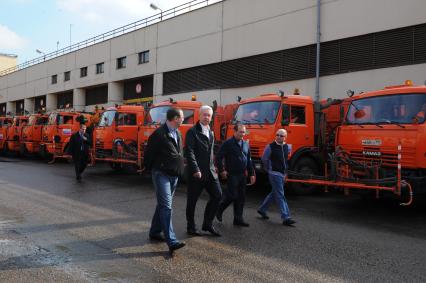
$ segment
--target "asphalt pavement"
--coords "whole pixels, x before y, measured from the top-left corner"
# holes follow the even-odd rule
[[[270,220],[261,220],[255,211],[268,191],[268,185],[262,180],[248,189],[245,218],[250,224],[249,228],[232,226],[232,206],[225,211],[223,223],[215,223],[224,236],[219,238],[207,235],[200,237],[187,237],[186,232],[185,209],[186,202],[185,185],[179,187],[174,199],[173,222],[178,239],[186,241],[187,245],[171,257],[165,244],[148,241],[148,233],[156,202],[150,177],[129,172],[115,172],[106,165],[89,167],[83,176],[83,183],[75,182],[73,165],[63,161],[50,165],[39,160],[0,157],[0,282],[262,282],[426,282],[426,202],[420,202],[411,207],[402,207],[392,199],[376,199],[357,195],[346,196],[337,192],[303,196],[289,195],[288,199],[293,218],[297,221],[295,227],[283,227],[275,205],[270,213]],[[196,223],[201,226],[207,195],[203,195],[197,206]]]

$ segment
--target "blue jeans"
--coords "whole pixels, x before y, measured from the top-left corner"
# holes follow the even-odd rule
[[[154,170],[152,172],[152,180],[156,191],[157,203],[156,209],[152,221],[150,232],[149,232],[151,236],[159,235],[162,231],[169,247],[177,243],[178,243],[173,227],[172,222],[172,203],[174,192],[175,192],[178,180],[178,177],[168,175],[161,172],[162,171]]]
[[[275,200],[280,210],[282,220],[286,220],[290,218],[290,213],[284,193],[284,177],[277,175],[269,174],[268,178],[270,183],[272,187],[272,191],[267,195],[262,204],[258,210],[263,213],[266,213],[267,210],[272,201]]]

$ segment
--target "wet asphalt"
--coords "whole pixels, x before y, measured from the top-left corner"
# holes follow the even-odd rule
[[[426,201],[421,201],[410,207],[402,207],[392,199],[379,199],[356,195],[344,196],[339,191],[314,195],[289,195],[288,199],[293,218],[297,221],[295,227],[283,227],[275,206],[270,213],[271,220],[258,219],[256,209],[269,190],[264,181],[259,180],[258,185],[248,189],[245,216],[250,228],[239,228],[232,225],[232,206],[225,211],[223,223],[215,224],[224,236],[219,238],[208,235],[200,237],[187,237],[186,232],[185,209],[186,202],[185,185],[180,186],[174,198],[174,227],[179,239],[188,244],[171,257],[165,244],[148,241],[148,233],[155,204],[155,197],[149,176],[142,176],[129,172],[115,172],[105,165],[87,168],[82,183],[75,182],[72,165],[65,162],[49,165],[39,160],[0,157],[0,282],[290,282],[426,282]],[[197,207],[197,223],[201,226],[203,211],[207,198],[204,194]]]

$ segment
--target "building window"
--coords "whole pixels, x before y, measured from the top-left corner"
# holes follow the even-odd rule
[[[144,51],[139,53],[138,56],[138,62],[139,64],[148,63],[149,61],[149,49],[148,51]]]
[[[99,74],[104,73],[104,64],[103,62],[101,63],[96,64],[96,74]]]
[[[89,68],[85,67],[81,67],[83,68],[80,68],[80,77],[86,77],[87,75],[87,69]]]
[[[52,75],[51,80],[51,84],[56,84],[57,82],[57,75]]]
[[[118,58],[117,61],[117,69],[127,68],[126,67],[126,57],[120,57],[122,58]]]
[[[70,79],[70,71],[68,71],[64,73],[64,81],[69,81]]]

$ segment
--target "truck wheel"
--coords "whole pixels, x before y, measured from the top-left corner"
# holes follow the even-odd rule
[[[319,170],[317,164],[310,158],[306,157],[303,157],[299,160],[298,160],[294,167],[294,171],[295,171],[302,174],[309,175],[317,175],[319,174]],[[295,194],[300,195],[308,195],[318,193],[322,190],[322,187],[308,184],[298,183],[291,183],[291,186],[289,186],[289,191]]]

